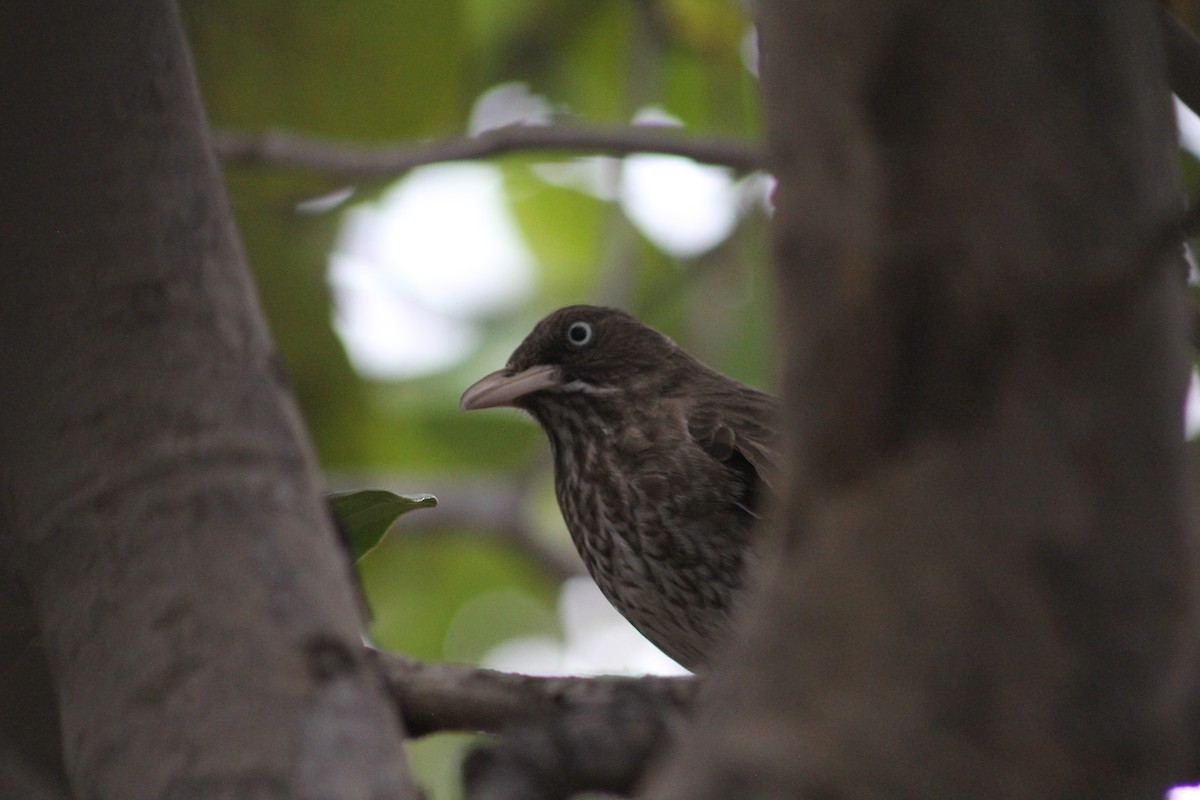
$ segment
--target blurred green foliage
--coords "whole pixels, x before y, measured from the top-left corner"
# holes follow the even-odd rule
[[[438,492],[439,482],[465,477],[530,489],[531,528],[545,529],[548,473],[547,449],[539,431],[516,412],[461,413],[456,398],[472,380],[497,367],[539,317],[566,303],[603,302],[625,306],[719,369],[763,387],[770,382],[770,291],[762,213],[750,211],[729,239],[704,255],[683,262],[660,251],[628,222],[614,203],[542,180],[534,165],[578,156],[512,155],[499,161],[512,213],[539,265],[537,288],[528,303],[501,318],[486,319],[487,342],[471,359],[442,373],[404,382],[374,383],[356,375],[334,330],[326,270],[346,205],[328,213],[299,213],[297,203],[345,187],[345,182],[301,170],[238,166],[225,169],[229,197],[272,331],[323,466],[338,488],[385,486],[399,492]],[[722,133],[756,141],[759,125],[755,80],[742,61],[749,25],[744,5],[736,0],[656,0],[565,3],[555,0],[449,0],[445,2],[353,0],[183,0],[181,5],[211,125],[217,129],[283,129],[344,141],[400,144],[464,132],[474,99],[497,84],[519,80],[581,123],[622,123],[647,104],[659,105],[693,132]],[[371,634],[380,645],[429,659],[479,660],[489,648],[513,635],[555,635],[557,581],[520,549],[469,525],[436,522],[456,510],[444,504],[404,518],[360,566],[374,618]],[[442,742],[425,746],[426,776],[446,772],[442,760],[459,745]],[[391,181],[357,183],[350,204],[373,201]],[[405,533],[416,517],[424,517],[420,534]],[[566,539],[560,523],[541,534]]]

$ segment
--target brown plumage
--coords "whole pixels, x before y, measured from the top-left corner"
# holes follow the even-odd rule
[[[668,655],[692,670],[702,666],[725,635],[731,607],[742,586],[753,532],[776,468],[776,402],[773,397],[719,374],[681,350],[668,338],[620,310],[582,305],[559,309],[539,322],[504,367],[468,387],[460,403],[465,410],[511,405],[529,412],[546,432],[553,451],[557,500],[575,545],[602,592],[631,623]]]

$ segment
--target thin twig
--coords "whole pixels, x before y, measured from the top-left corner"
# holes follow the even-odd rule
[[[741,174],[763,168],[764,156],[752,145],[735,139],[681,134],[678,129],[665,126],[629,126],[595,127],[557,125],[553,126],[512,126],[490,130],[475,136],[452,137],[415,145],[370,146],[275,130],[259,132],[212,131],[211,140],[216,153],[227,163],[266,164],[274,166],[308,169],[341,178],[395,177],[419,166],[443,162],[480,159],[517,152],[540,151],[584,152],[621,156],[646,152],[684,156],[703,163],[726,166]]]

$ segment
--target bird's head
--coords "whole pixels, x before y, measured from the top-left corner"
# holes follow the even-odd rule
[[[460,404],[464,410],[509,406],[530,410],[554,394],[575,393],[599,396],[625,390],[636,383],[664,378],[674,358],[681,353],[670,339],[620,310],[595,306],[577,305],[559,309],[541,320],[514,352],[505,367],[482,378],[464,392]]]

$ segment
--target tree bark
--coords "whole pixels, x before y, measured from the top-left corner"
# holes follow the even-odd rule
[[[0,573],[2,633],[42,648],[58,701],[65,768],[75,796],[91,798],[220,797],[411,798],[398,728],[379,680],[361,655],[357,597],[323,504],[313,460],[262,322],[212,158],[190,63],[173,3],[150,0],[79,2],[8,5],[0,16],[0,92],[5,160],[0,202],[6,229],[0,248],[5,273],[0,360]],[[4,763],[31,764],[29,752],[0,737]],[[26,712],[53,718],[44,703],[29,702]]]
[[[1197,564],[1180,416],[1187,374],[1182,265],[1156,244],[1181,214],[1172,128],[1154,5],[1140,1],[963,3],[760,0],[761,73],[777,192],[775,224],[791,479],[775,523],[775,551],[735,642],[706,684],[703,706],[681,749],[649,786],[649,797],[1102,798],[1154,797],[1187,775],[1185,760],[1196,744],[1187,717],[1196,700]]]

